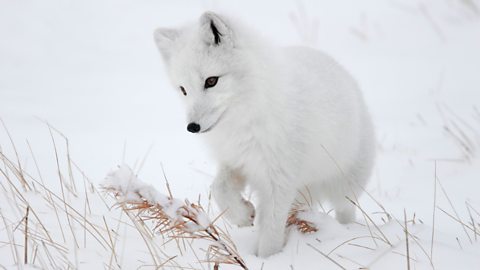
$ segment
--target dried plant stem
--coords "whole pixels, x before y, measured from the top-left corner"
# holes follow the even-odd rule
[[[456,217],[456,218],[462,226],[462,228],[463,230],[472,245],[473,242],[469,234],[466,229],[467,228],[469,228],[470,227],[463,222],[461,222],[461,219],[453,204],[451,200],[439,179],[437,177],[437,181],[441,189],[453,211]],[[442,210],[443,209],[439,209],[441,210],[444,212],[446,212]]]
[[[29,212],[30,206],[27,206],[26,210],[26,214],[24,220],[25,220],[24,237],[24,264],[28,264],[28,226]]]
[[[347,197],[346,197],[349,201],[357,207],[364,215],[373,225],[382,236],[383,241],[388,244],[388,245],[393,246],[391,242],[390,242],[386,236],[381,230],[375,223],[367,213],[360,207],[358,203],[357,203],[351,199]]]
[[[346,270],[346,268],[344,267],[336,261],[332,259],[332,258],[315,247],[309,243],[307,243],[307,245],[316,251],[330,261],[336,265],[340,268],[344,270]]]
[[[437,208],[448,216],[452,219],[460,224],[461,224],[464,229],[467,229],[471,231],[475,234],[479,236],[480,236],[480,232],[476,231],[477,230],[464,222],[458,217],[456,217],[451,214],[447,212],[443,209],[439,207],[437,207]]]
[[[294,208],[291,212],[287,220],[287,227],[290,226],[296,226],[296,227],[300,232],[304,234],[317,232],[318,230],[315,225],[311,222],[304,220],[298,218],[298,213],[302,211],[299,210]]]
[[[239,255],[230,239],[218,228],[213,223],[206,227],[202,227],[201,223],[198,219],[198,213],[203,211],[200,205],[187,203],[179,209],[183,221],[173,219],[165,213],[163,207],[158,204],[152,204],[146,201],[141,202],[133,201],[127,202],[121,202],[120,205],[130,218],[139,218],[141,221],[146,220],[154,220],[158,224],[152,229],[159,232],[163,235],[168,235],[171,239],[181,238],[204,239],[215,243],[209,246],[207,253],[209,260],[217,264],[223,263],[228,264],[235,264],[239,266],[243,269],[249,269]],[[193,224],[199,227],[199,231],[191,231],[186,223]],[[129,215],[130,211],[136,211],[136,215]]]
[[[218,233],[216,237],[215,235],[211,230],[209,226],[206,231],[209,236],[214,240],[217,242],[220,242],[224,250],[227,251],[230,256],[233,256],[234,259],[242,268],[246,270],[248,269],[244,262],[243,263],[243,259],[240,258],[231,251],[230,248],[225,245],[218,235]],[[213,229],[215,230],[214,227]]]
[[[411,269],[410,264],[410,256],[409,243],[408,238],[409,240],[409,234],[408,230],[406,214],[406,210],[404,209],[404,227],[406,246],[407,265],[407,269],[409,270]]]

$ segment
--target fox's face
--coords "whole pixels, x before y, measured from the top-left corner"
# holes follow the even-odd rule
[[[233,33],[221,17],[211,12],[207,12],[201,16],[199,24],[193,27],[184,29],[169,29],[161,28],[156,30],[154,35],[156,43],[164,59],[171,80],[176,90],[186,102],[188,123],[187,130],[194,133],[200,133],[209,131],[222,121],[228,109],[227,105],[240,94],[238,81],[241,77],[242,71],[238,66],[240,55],[235,48]]]

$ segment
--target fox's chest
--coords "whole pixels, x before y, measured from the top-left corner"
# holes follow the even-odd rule
[[[265,174],[281,171],[287,168],[295,167],[299,158],[295,150],[295,146],[283,135],[272,136],[259,128],[253,132],[238,132],[212,133],[208,139],[208,143],[217,161],[222,165],[241,170],[248,178],[253,179],[265,178]]]
[[[234,168],[242,168],[250,165],[251,162],[261,162],[262,157],[266,154],[261,148],[262,142],[253,134],[245,132],[237,132],[219,131],[221,132],[216,132],[207,137],[207,143],[215,158],[219,162]]]

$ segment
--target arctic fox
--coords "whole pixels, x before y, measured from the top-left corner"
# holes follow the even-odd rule
[[[218,173],[211,187],[212,194],[228,220],[239,226],[251,226],[254,220],[259,232],[256,254],[263,257],[279,252],[284,247],[286,236],[286,221],[293,204],[309,198],[315,202],[329,201],[334,208],[337,220],[342,223],[349,223],[355,219],[355,208],[345,197],[356,199],[362,192],[370,176],[375,154],[375,139],[371,121],[358,86],[349,74],[330,57],[316,50],[304,47],[291,47],[283,48],[271,46],[252,30],[227,17],[211,12],[205,12],[197,23],[179,29],[159,28],[154,33],[156,43],[163,57],[171,82],[185,101],[187,109],[188,131],[201,134],[210,145],[214,156],[218,161]],[[256,196],[256,207],[241,195],[247,185]]]

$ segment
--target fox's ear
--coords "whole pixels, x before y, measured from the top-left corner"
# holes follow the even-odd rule
[[[207,44],[216,46],[221,45],[228,45],[233,46],[233,36],[231,30],[222,18],[218,15],[212,12],[205,12],[200,18],[201,29],[204,39]]]
[[[154,39],[157,46],[163,57],[164,57],[167,61],[170,56],[174,41],[178,38],[179,34],[179,31],[174,29],[164,28],[159,28],[154,31]]]

